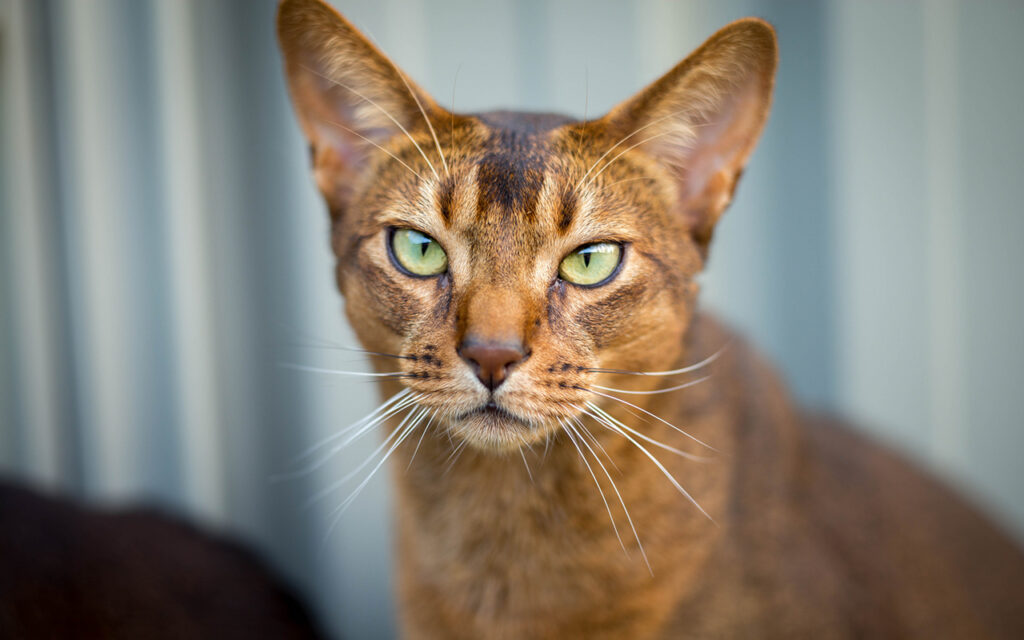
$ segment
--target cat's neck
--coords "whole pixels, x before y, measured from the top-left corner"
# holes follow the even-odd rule
[[[747,410],[737,405],[733,377],[742,376],[742,360],[726,355],[710,380],[680,394],[640,396],[635,408],[612,404],[606,411],[651,439],[626,438],[589,420],[583,422],[592,434],[573,438],[563,432],[550,441],[506,456],[462,448],[442,434],[398,447],[393,466],[399,536],[400,587],[414,583],[421,593],[425,575],[449,602],[461,603],[462,614],[514,618],[536,611],[548,597],[571,610],[574,603],[592,614],[595,600],[627,592],[646,593],[655,588],[675,601],[696,583],[700,569],[729,530],[739,460],[731,455],[742,450],[740,427]],[[596,571],[615,584],[615,589],[589,591],[580,580]],[[656,447],[650,439],[708,459],[699,462]],[[609,614],[639,604],[612,598],[605,604]],[[717,448],[711,452],[667,423]],[[657,600],[644,613],[654,621],[660,614]],[[640,409],[663,418],[665,423],[645,415]]]

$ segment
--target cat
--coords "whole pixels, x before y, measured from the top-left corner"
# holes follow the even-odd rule
[[[595,121],[513,111],[460,115],[443,109],[337,12],[318,0],[284,0],[276,22],[289,91],[311,151],[313,176],[329,210],[331,247],[348,320],[380,375],[385,403],[377,415],[393,425],[385,439],[395,491],[397,586],[401,632],[407,638],[955,638],[1024,637],[1024,557],[1016,544],[949,491],[843,426],[799,410],[772,368],[740,338],[697,308],[697,276],[706,260],[716,223],[727,207],[769,112],[777,59],[775,30],[763,20],[745,19],[727,25],[658,80]]]

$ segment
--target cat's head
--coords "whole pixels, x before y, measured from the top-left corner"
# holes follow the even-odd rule
[[[454,114],[442,108],[334,10],[316,0],[284,0],[277,23],[290,91],[303,129],[310,142],[315,179],[328,204],[339,286],[346,299],[349,321],[368,350],[397,355],[404,385],[420,395],[419,405],[436,409],[450,432],[483,449],[506,450],[543,439],[599,396],[591,392],[606,370],[665,370],[678,362],[698,289],[694,279],[704,263],[714,224],[727,206],[767,116],[777,58],[774,30],[765,22],[747,18],[726,26],[664,76],[599,119],[583,122],[564,117],[521,113]]]

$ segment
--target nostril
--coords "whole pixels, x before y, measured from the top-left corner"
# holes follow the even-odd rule
[[[459,355],[475,369],[477,376],[486,387],[493,391],[506,379],[509,368],[524,359],[524,351],[520,344],[501,343],[474,341],[466,341],[458,350]]]

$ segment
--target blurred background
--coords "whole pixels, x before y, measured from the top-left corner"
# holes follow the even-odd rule
[[[325,346],[353,344],[333,282],[325,212],[309,177],[307,153],[287,100],[273,31],[273,0],[0,0],[0,473],[101,503],[152,502],[246,538],[299,588],[331,630],[355,639],[393,635],[388,487],[381,473],[332,529],[332,510],[348,494],[344,487],[308,507],[308,498],[369,455],[378,442],[371,436],[307,477],[273,483],[299,452],[373,409],[377,395],[371,383],[282,369],[281,362],[348,368],[366,367],[357,356]],[[1024,540],[1024,293],[1024,215],[1024,70],[1024,4],[1014,1],[920,3],[748,1],[338,0],[335,4],[443,104],[464,112],[503,107],[597,115],[654,79],[727,21],[746,15],[764,16],[778,28],[782,54],[774,111],[734,203],[716,235],[702,300],[749,336],[775,360],[804,404],[838,412],[953,483]]]

